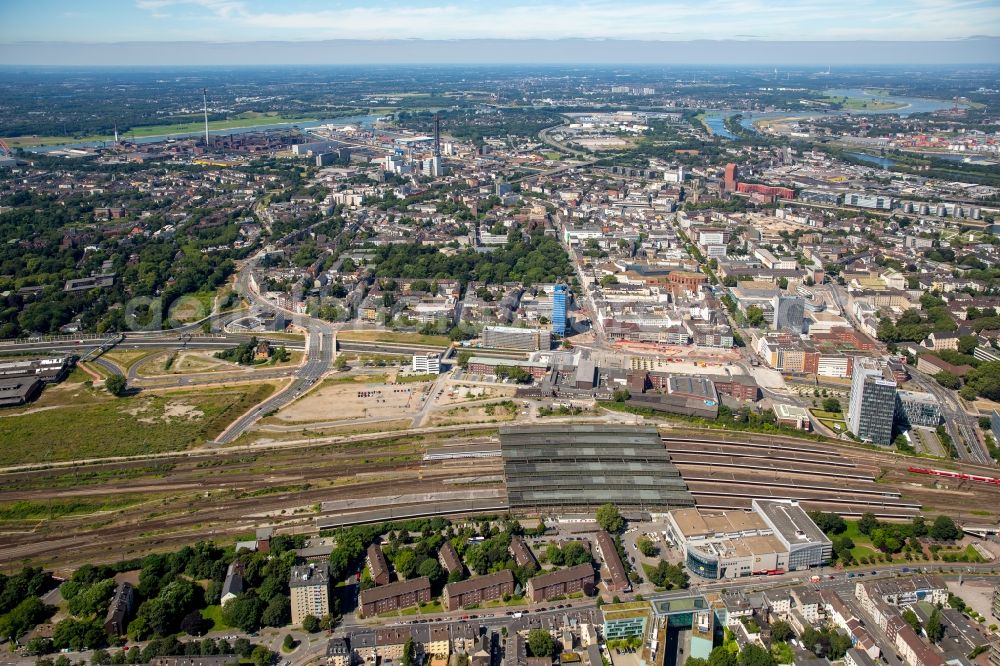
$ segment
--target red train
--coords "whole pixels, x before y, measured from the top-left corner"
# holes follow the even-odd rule
[[[910,472],[951,478],[962,480],[966,480],[996,485],[1000,485],[1000,479],[993,477],[969,474],[944,470],[925,468],[910,466],[908,469]]]

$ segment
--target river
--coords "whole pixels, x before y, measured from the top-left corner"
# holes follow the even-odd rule
[[[950,108],[954,105],[950,101],[927,98],[908,97],[889,95],[873,95],[860,88],[850,88],[846,89],[830,89],[823,91],[824,95],[831,97],[842,97],[868,99],[904,105],[900,108],[888,109],[844,109],[841,113],[866,115],[877,114],[897,114],[904,117],[917,113],[929,113]]]

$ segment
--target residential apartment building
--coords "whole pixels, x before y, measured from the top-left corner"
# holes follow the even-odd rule
[[[390,581],[390,571],[388,563],[381,548],[378,544],[370,544],[367,550],[366,561],[372,580],[376,586],[383,585],[387,585]]]
[[[582,591],[586,593],[593,589],[594,570],[592,565],[588,563],[536,576],[528,580],[526,591],[527,596],[534,602],[538,602]]]
[[[319,619],[330,612],[330,597],[329,572],[327,562],[317,564],[311,564],[303,566],[296,566],[291,569],[289,584],[291,597],[291,606],[292,624],[301,625],[304,618],[309,614]]]
[[[457,610],[469,605],[501,598],[505,595],[513,594],[515,582],[512,572],[508,568],[494,573],[448,584],[444,588],[442,596],[443,605],[446,610]]]
[[[405,608],[429,601],[431,597],[430,579],[425,576],[413,579],[392,583],[362,591],[360,595],[360,607],[364,616],[369,617],[383,613]]]

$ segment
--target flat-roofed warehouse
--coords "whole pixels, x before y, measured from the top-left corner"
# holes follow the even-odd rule
[[[510,508],[535,508],[556,507],[593,508],[610,502],[624,509],[656,510],[694,506],[694,500],[665,448],[655,427],[620,425],[552,425],[506,426],[500,429],[501,449]]]

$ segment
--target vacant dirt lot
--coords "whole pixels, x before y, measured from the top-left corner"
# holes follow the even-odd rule
[[[430,385],[418,383],[398,385],[378,381],[372,382],[372,377],[360,376],[354,381],[341,381],[326,383],[288,406],[273,417],[278,422],[293,423],[355,419],[384,418],[397,418],[414,415],[421,405]]]
[[[436,405],[444,406],[474,401],[504,397],[512,397],[516,393],[516,388],[509,386],[485,386],[470,384],[457,383],[448,385],[441,397],[436,400]]]

